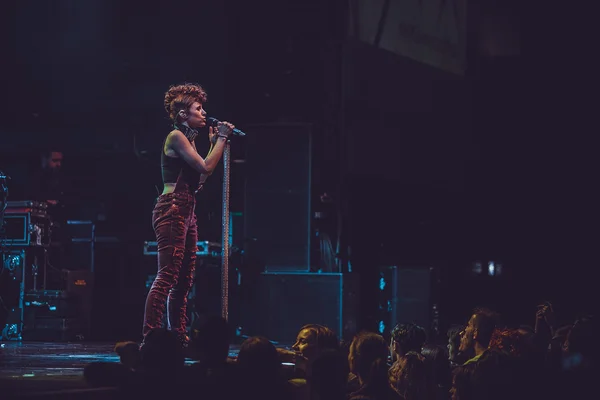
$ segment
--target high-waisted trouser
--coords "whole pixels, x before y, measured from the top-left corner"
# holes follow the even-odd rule
[[[188,294],[193,284],[197,247],[197,222],[195,212],[195,198],[193,194],[185,192],[180,192],[160,195],[154,208],[152,216],[152,224],[156,235],[158,248],[158,272],[146,299],[143,333],[144,338],[150,330],[162,326],[165,309],[167,314],[168,328],[180,335],[185,335],[187,321],[186,310]]]

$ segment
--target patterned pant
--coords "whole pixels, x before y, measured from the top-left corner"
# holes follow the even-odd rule
[[[144,338],[150,330],[162,326],[163,318],[166,308],[169,329],[180,335],[185,334],[187,321],[186,310],[188,294],[193,284],[197,247],[197,222],[195,212],[195,196],[186,192],[179,192],[159,196],[153,211],[152,222],[156,235],[158,247],[158,272],[146,300],[143,332]]]

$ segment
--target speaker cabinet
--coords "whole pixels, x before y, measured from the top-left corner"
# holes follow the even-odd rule
[[[24,306],[23,301],[25,290],[26,271],[28,263],[26,256],[27,253],[25,249],[8,249],[10,250],[0,252],[0,340],[21,340],[24,315]]]
[[[266,271],[310,271],[310,235],[311,163],[311,126],[307,124],[269,124],[252,126],[247,129],[246,158],[247,171],[245,184],[244,237],[259,247]]]
[[[242,304],[245,308],[241,314],[243,334],[250,336],[262,335],[271,340],[290,345],[294,343],[299,330],[303,325],[312,323],[324,325],[335,331],[340,338],[349,339],[357,332],[357,312],[359,299],[358,274],[324,273],[266,273],[260,274],[251,291],[251,295],[243,298]]]
[[[379,273],[379,314],[378,329],[381,334],[388,335],[396,324],[409,323],[415,323],[423,327],[429,333],[435,330],[434,321],[436,317],[434,304],[435,298],[435,269],[430,267],[411,267],[391,266],[380,268]]]

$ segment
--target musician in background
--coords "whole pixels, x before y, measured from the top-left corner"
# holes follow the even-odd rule
[[[40,168],[34,171],[28,184],[27,191],[27,200],[45,201],[53,208],[57,208],[61,207],[64,200],[66,189],[66,180],[63,169],[63,162],[64,156],[62,151],[57,146],[47,148],[40,154]]]
[[[47,250],[47,260],[53,268],[47,270],[47,284],[53,288],[62,288],[63,283],[60,274],[60,270],[71,269],[73,265],[71,254],[72,246],[71,237],[68,231],[67,220],[72,218],[75,211],[74,209],[77,199],[68,200],[72,192],[71,178],[65,173],[64,158],[64,153],[60,145],[53,143],[44,148],[39,155],[37,167],[31,174],[24,192],[26,197],[21,200],[31,200],[47,203],[47,212],[49,219],[49,238],[50,246]]]
[[[144,337],[154,329],[161,327],[164,313],[167,312],[168,327],[177,334],[182,345],[187,347],[189,340],[186,331],[187,320],[186,311],[188,294],[193,284],[197,247],[197,223],[195,211],[196,202],[195,195],[204,181],[214,170],[222,156],[226,142],[233,129],[233,125],[224,122],[209,128],[209,139],[215,142],[205,159],[198,154],[195,143],[199,128],[206,126],[206,113],[203,108],[208,96],[201,86],[194,84],[184,84],[171,87],[165,95],[164,106],[174,127],[164,140],[161,151],[161,164],[163,183],[163,190],[155,205],[152,216],[152,224],[156,235],[158,247],[158,272],[146,299],[144,322],[142,332]]]

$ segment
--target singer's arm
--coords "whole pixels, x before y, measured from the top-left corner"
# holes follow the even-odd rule
[[[202,174],[211,174],[214,170],[219,161],[222,156],[225,145],[227,139],[223,137],[218,137],[215,145],[211,149],[205,159],[200,156],[182,132],[175,130],[168,135],[166,147],[171,149],[188,164],[198,172]]]
[[[210,142],[210,146],[207,154],[206,157],[210,156],[210,155],[214,148],[218,137],[215,137],[213,141],[212,139]]]
[[[204,184],[209,176],[212,175],[212,171],[211,173],[202,173],[200,177],[199,184],[202,185]],[[215,140],[211,140],[210,145],[210,147],[205,159],[209,157],[213,149],[217,139],[216,135],[214,139]]]

